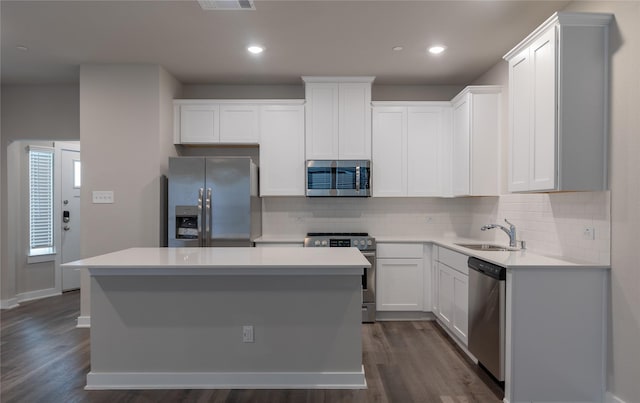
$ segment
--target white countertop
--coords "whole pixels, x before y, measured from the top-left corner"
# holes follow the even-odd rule
[[[527,250],[509,251],[479,251],[456,245],[456,243],[487,243],[507,247],[508,245],[498,242],[484,241],[462,238],[444,238],[414,235],[406,236],[390,236],[370,234],[375,237],[377,243],[431,243],[496,264],[509,269],[538,267],[553,268],[580,268],[609,269],[610,265],[575,260],[562,257],[547,256]],[[305,235],[295,236],[297,235],[281,236],[268,235],[259,238],[261,243],[282,243],[286,242],[295,243],[302,243]]]
[[[365,267],[370,267],[369,261],[355,248],[301,248],[283,247],[263,248],[241,247],[231,247],[227,248],[133,248],[67,263],[62,267],[77,267],[88,268],[91,275],[269,275],[345,275],[362,274]]]

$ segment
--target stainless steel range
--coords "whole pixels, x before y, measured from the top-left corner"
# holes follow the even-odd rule
[[[304,247],[354,247],[358,248],[371,265],[371,268],[366,268],[362,278],[362,288],[363,292],[362,297],[363,302],[362,309],[362,322],[375,322],[376,305],[375,292],[375,285],[376,271],[375,267],[376,261],[376,243],[374,238],[365,233],[308,233],[304,241]]]

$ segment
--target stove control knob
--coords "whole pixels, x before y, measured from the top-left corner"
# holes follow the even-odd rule
[[[367,245],[371,246],[372,244],[372,240],[369,239],[367,242]]]
[[[354,240],[353,242],[354,246],[358,246],[359,245],[359,241],[358,240]]]
[[[315,240],[314,242],[314,246],[318,246],[320,245],[320,241],[319,240]]]
[[[327,246],[328,242],[325,240],[322,241],[322,246]]]

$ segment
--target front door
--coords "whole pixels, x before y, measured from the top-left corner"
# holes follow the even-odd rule
[[[65,145],[60,154],[61,182],[61,218],[60,222],[62,226],[61,237],[61,264],[80,259],[80,190],[81,180],[80,157],[79,146],[75,147]],[[62,291],[65,291],[80,288],[80,273],[79,269],[67,268],[62,268]]]

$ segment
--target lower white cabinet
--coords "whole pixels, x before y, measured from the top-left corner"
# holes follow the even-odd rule
[[[434,312],[442,324],[446,327],[466,346],[468,341],[468,270],[466,262],[468,256],[443,248],[438,248],[438,251],[435,270],[437,273],[435,276],[437,280],[437,289],[435,292],[437,300],[437,312]]]
[[[376,311],[422,311],[424,306],[423,281],[424,271],[423,244],[377,244],[376,276]]]

